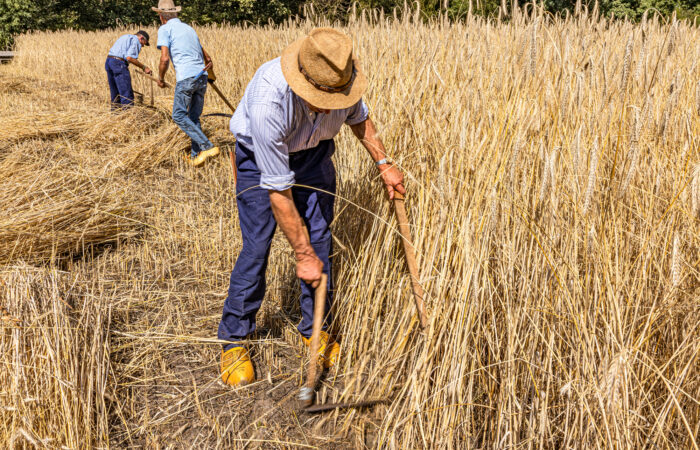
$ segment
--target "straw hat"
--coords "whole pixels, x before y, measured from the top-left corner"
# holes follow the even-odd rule
[[[322,109],[344,109],[352,106],[360,100],[367,87],[367,80],[360,70],[357,60],[353,58],[353,46],[351,38],[340,31],[330,28],[318,28],[311,31],[309,35],[294,42],[285,49],[281,56],[281,65],[284,76],[292,91],[313,106]]]
[[[159,0],[157,7],[152,7],[152,10],[159,13],[180,12],[182,7],[176,6],[172,0]]]

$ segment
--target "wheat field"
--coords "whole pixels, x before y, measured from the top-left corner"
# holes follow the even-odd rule
[[[231,167],[226,154],[196,171],[181,160],[189,142],[169,119],[173,92],[156,88],[151,108],[150,84],[134,73],[134,86],[146,104],[117,115],[109,113],[104,57],[115,38],[127,31],[34,33],[18,37],[18,57],[0,70],[0,327],[0,447],[292,448],[698,448],[700,429],[700,31],[695,24],[650,15],[637,24],[607,20],[584,8],[563,19],[528,7],[489,21],[470,15],[461,23],[421,20],[419,11],[355,14],[342,28],[351,35],[370,86],[365,98],[389,152],[407,175],[407,202],[430,320],[425,333],[418,325],[395,220],[373,163],[346,129],[337,139],[335,161],[339,176],[335,236],[336,300],[333,330],[342,343],[341,363],[324,376],[317,402],[388,398],[388,403],[363,410],[339,410],[321,415],[300,414],[293,405],[308,357],[294,327],[299,319],[293,253],[281,234],[275,238],[270,258],[267,294],[257,321],[261,330],[249,340],[258,379],[253,385],[233,390],[219,384],[216,330],[240,240]],[[277,26],[198,26],[201,41],[214,60],[219,86],[236,105],[257,67],[324,20],[314,17]],[[233,149],[225,104],[209,91],[202,123],[206,133],[225,150]],[[157,50],[146,46],[140,59],[157,68]]]

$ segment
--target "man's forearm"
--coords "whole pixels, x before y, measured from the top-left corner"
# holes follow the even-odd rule
[[[212,61],[210,56],[202,46],[202,49],[205,65],[210,63]]]
[[[367,118],[364,122],[351,126],[352,131],[361,142],[375,162],[377,163],[386,159],[386,152],[383,143],[379,137],[375,126],[371,119]],[[406,193],[403,183],[403,174],[391,163],[385,161],[377,166],[381,176],[386,186],[390,199],[394,199],[395,191],[402,195]]]
[[[386,152],[383,143],[379,137],[375,126],[372,120],[369,118],[366,120],[356,125],[350,126],[353,132],[367,150],[372,158],[376,162],[386,158]]]
[[[169,60],[161,60],[159,64],[159,78],[160,80],[164,80],[165,75],[168,69],[169,64]]]
[[[277,222],[294,250],[297,260],[306,256],[314,256],[315,254],[309,240],[309,236],[304,223],[295,206],[290,189],[283,191],[269,190],[270,201],[273,214]]]
[[[133,65],[140,68],[140,69],[145,70],[146,68],[145,64],[143,64],[136,59],[131,57],[127,57],[128,62]]]

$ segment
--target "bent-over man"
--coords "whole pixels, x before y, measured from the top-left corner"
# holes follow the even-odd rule
[[[147,32],[140,30],[135,34],[129,34],[121,36],[113,45],[109,51],[105,64],[110,89],[111,107],[112,110],[123,107],[128,107],[132,105],[134,101],[134,96],[131,77],[128,66],[130,64],[140,68],[147,74],[151,74],[153,71],[137,60],[143,46],[149,46],[149,36]]]
[[[265,276],[271,241],[278,224],[294,250],[297,262],[296,271],[301,281],[301,321],[297,328],[306,344],[310,345],[314,306],[313,290],[320,284],[322,272],[328,276],[328,294],[319,357],[326,368],[336,364],[340,347],[325,330],[330,322],[333,283],[330,257],[332,242],[330,226],[333,220],[336,173],[331,157],[335,150],[333,138],[338,134],[343,124],[347,124],[372,157],[391,197],[395,191],[405,194],[402,173],[387,160],[385,151],[362,97],[368,83],[353,57],[351,39],[342,32],[329,28],[319,28],[288,46],[280,57],[261,65],[248,86],[230,122],[230,130],[236,136],[237,200],[243,245],[230,278],[230,284],[218,332],[218,338],[230,342],[223,347],[221,362],[221,380],[234,387],[254,381],[254,371],[247,349],[239,342],[255,331],[255,318],[265,293]]]
[[[207,69],[212,69],[213,63],[210,57],[202,47],[194,29],[181,21],[178,17],[181,6],[175,6],[172,0],[161,0],[153,10],[158,12],[162,26],[158,30],[157,48],[161,50],[158,86],[165,87],[164,79],[171,59],[176,73],[176,81],[172,114],[173,121],[191,138],[191,152],[185,159],[192,166],[199,167],[209,158],[219,155],[219,148],[213,145],[201,129],[200,118],[203,108],[208,79]]]

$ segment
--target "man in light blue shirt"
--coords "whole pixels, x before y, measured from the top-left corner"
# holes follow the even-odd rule
[[[177,18],[180,7],[175,5],[171,0],[161,0],[157,8],[151,8],[158,13],[162,24],[158,31],[157,48],[161,50],[161,56],[159,68],[159,87],[165,87],[164,78],[172,59],[176,75],[176,82],[172,116],[174,121],[191,139],[191,153],[185,160],[192,166],[199,167],[209,158],[219,155],[219,148],[213,145],[203,132],[200,125],[200,118],[203,108],[208,79],[214,80],[208,76],[207,69],[212,70],[213,63],[210,57],[202,47],[194,29]]]
[[[402,173],[386,158],[386,152],[362,98],[368,83],[353,57],[351,39],[342,32],[329,28],[319,28],[288,46],[280,57],[262,65],[251,80],[230,122],[230,130],[236,136],[237,202],[243,245],[233,270],[218,332],[219,339],[226,341],[221,356],[221,374],[223,382],[233,386],[243,385],[254,381],[254,370],[247,351],[239,342],[255,331],[255,318],[265,293],[265,274],[271,242],[278,224],[294,249],[297,262],[296,272],[301,281],[301,322],[297,327],[306,345],[310,344],[314,306],[314,290],[326,273],[328,291],[324,330],[328,324],[333,291],[331,262],[332,244],[330,225],[333,220],[336,183],[335,170],[331,157],[335,149],[333,140],[344,124],[348,125],[374,160],[391,199],[395,193],[405,194]],[[323,330],[320,337],[319,360],[328,368],[337,361],[340,346]]]
[[[128,65],[132,64],[142,69],[147,74],[152,74],[151,70],[142,63],[138,61],[139,54],[143,45],[149,46],[149,36],[147,32],[141,30],[134,34],[129,34],[121,36],[114,44],[109,51],[105,64],[105,69],[107,73],[110,90],[111,105],[113,110],[122,107],[127,107],[132,105],[134,100],[131,78]]]

